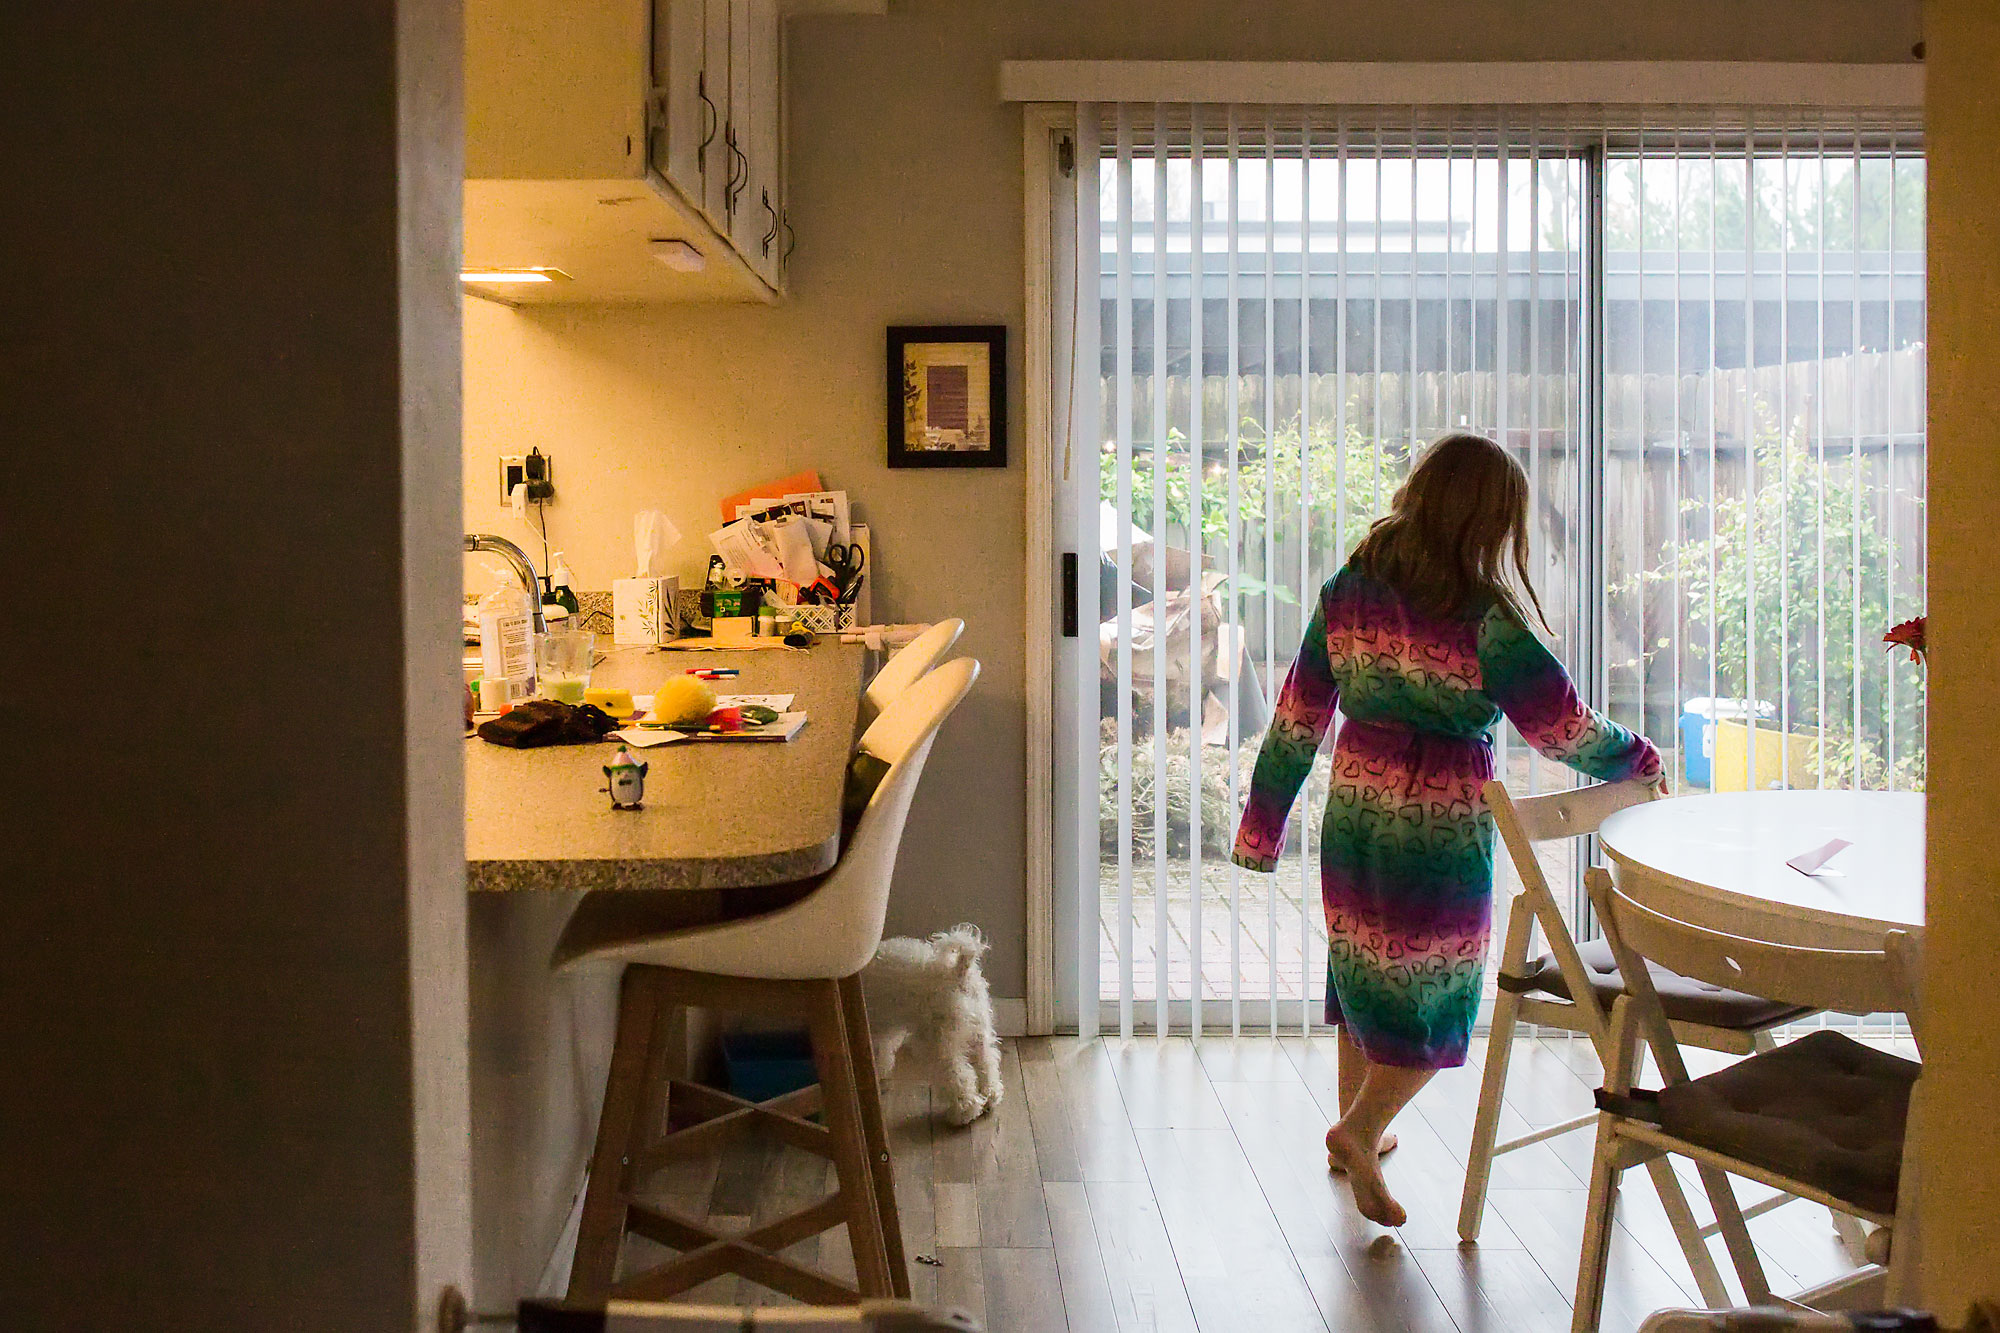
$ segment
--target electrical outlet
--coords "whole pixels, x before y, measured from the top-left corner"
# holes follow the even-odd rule
[[[546,502],[554,498],[552,459],[548,455],[535,450],[526,455],[502,455],[500,461],[501,504],[510,504],[515,486],[526,485],[528,500]]]

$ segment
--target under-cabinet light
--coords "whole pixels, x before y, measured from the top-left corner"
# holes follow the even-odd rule
[[[523,268],[468,269],[461,272],[461,282],[469,284],[520,284],[543,283],[565,280],[570,276],[559,269],[542,267]]]
[[[667,267],[680,272],[699,272],[705,268],[707,261],[705,255],[689,241],[678,239],[653,239],[648,241],[648,248],[653,258]]]

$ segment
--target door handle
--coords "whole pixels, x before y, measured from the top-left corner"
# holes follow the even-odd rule
[[[1061,636],[1067,638],[1078,637],[1078,558],[1076,552],[1063,552],[1062,557],[1062,579]]]
[[[706,92],[706,77],[704,69],[698,74],[697,93],[704,109],[703,120],[704,127],[697,153],[697,171],[705,176],[707,149],[713,141],[720,122],[719,110]]]

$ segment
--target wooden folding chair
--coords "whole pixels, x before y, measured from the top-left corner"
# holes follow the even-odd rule
[[[1631,986],[1613,1005],[1609,1043],[1618,1058],[1606,1064],[1573,1318],[1573,1333],[1594,1329],[1601,1315],[1617,1180],[1631,1165],[1663,1163],[1670,1152],[1694,1160],[1750,1305],[1769,1305],[1774,1299],[1728,1177],[1744,1177],[1886,1229],[1869,1238],[1871,1255],[1887,1261],[1887,1298],[1892,1303],[1908,1292],[1916,1246],[1892,1243],[1897,1222],[1910,1214],[1907,1118],[1920,1066],[1826,1029],[1700,1078],[1690,1079],[1649,962],[1686,977],[1777,997],[1816,1009],[1909,1013],[1916,1036],[1916,946],[1903,931],[1886,932],[1878,950],[1823,950],[1747,939],[1669,917],[1630,897],[1603,869],[1592,869],[1585,880],[1600,923]],[[1639,1034],[1651,1045],[1663,1081],[1659,1090],[1634,1090],[1633,1069]]]
[[[1607,941],[1576,944],[1543,872],[1534,844],[1592,834],[1614,812],[1653,798],[1653,789],[1636,781],[1599,785],[1515,800],[1497,780],[1483,791],[1522,886],[1510,905],[1479,1103],[1470,1147],[1458,1231],[1468,1243],[1478,1238],[1494,1157],[1593,1125],[1598,1117],[1586,1115],[1496,1143],[1516,1025],[1525,1022],[1587,1037],[1607,1070],[1621,1056],[1610,1046],[1610,1005],[1622,992],[1622,981]],[[1772,1046],[1769,1029],[1806,1015],[1812,1010],[1694,981],[1655,969],[1653,977],[1679,1041],[1724,1053],[1743,1055]],[[1721,1302],[1726,1292],[1705,1240],[1718,1230],[1698,1224],[1668,1163],[1649,1163],[1649,1170],[1704,1301]],[[1549,952],[1529,958],[1535,925],[1539,924]],[[1790,1201],[1782,1197],[1758,1206],[1757,1212]],[[1858,1230],[1841,1238],[1852,1246],[1860,1245]]]

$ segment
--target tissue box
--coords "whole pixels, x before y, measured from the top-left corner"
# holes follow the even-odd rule
[[[673,577],[645,577],[613,580],[613,643],[618,646],[652,646],[673,640],[680,634],[680,621],[677,607],[678,579]]]

